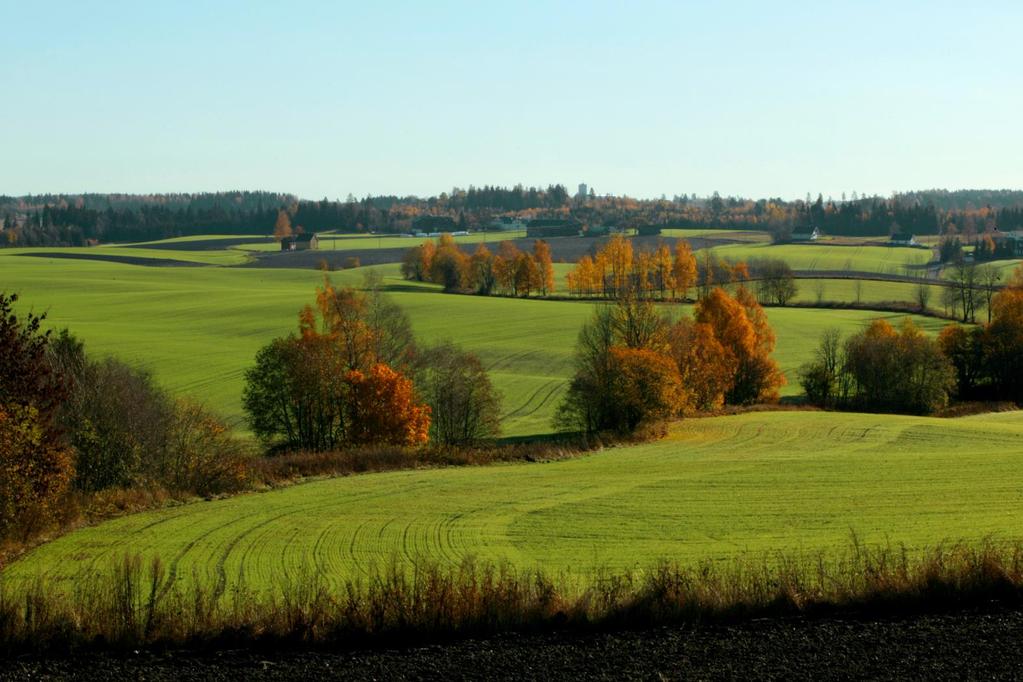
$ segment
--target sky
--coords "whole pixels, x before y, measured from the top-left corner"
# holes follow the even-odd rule
[[[316,198],[387,194],[428,196],[470,185],[590,185],[596,192],[648,197],[686,193],[793,198],[934,188],[1023,188],[1023,50],[1019,45],[1023,3],[1017,1],[843,2],[356,2],[114,2],[0,1],[0,194],[106,192],[134,193],[263,189]]]

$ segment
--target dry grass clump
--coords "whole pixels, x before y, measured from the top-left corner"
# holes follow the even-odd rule
[[[409,567],[396,563],[367,579],[338,581],[314,572],[282,576],[270,586],[223,589],[198,580],[173,582],[161,561],[127,557],[104,574],[68,588],[41,580],[25,585],[0,585],[0,648],[9,652],[29,650],[67,650],[85,647],[329,645],[340,646],[414,642],[515,631],[640,627],[682,623],[733,621],[757,617],[834,615],[883,616],[969,608],[1016,607],[1023,603],[1023,544],[943,545],[915,554],[900,547],[867,548],[855,542],[839,557],[776,556],[721,565],[706,563],[693,567],[666,562],[647,571],[623,574],[601,573],[585,578],[517,570],[508,565],[466,560],[454,567],[428,563]]]

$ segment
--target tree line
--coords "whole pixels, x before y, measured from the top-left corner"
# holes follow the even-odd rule
[[[189,400],[171,398],[148,374],[113,359],[94,359],[86,353],[84,344],[66,330],[56,335],[41,328],[45,316],[16,314],[17,296],[0,293],[0,540],[16,532],[26,536],[72,513],[82,496],[133,487],[204,495],[238,490],[244,483],[245,446],[233,437],[228,426],[202,406]]]
[[[898,330],[883,320],[875,321],[865,330],[843,340],[837,329],[826,332],[813,360],[800,370],[800,381],[809,402],[823,407],[886,412],[930,413],[944,408],[953,400],[1005,400],[1020,403],[1023,399],[1023,269],[1019,268],[1005,289],[991,293],[989,322],[979,325],[951,324],[944,327],[936,339],[929,338],[908,319]]]
[[[298,332],[275,339],[257,353],[255,364],[246,372],[243,402],[253,431],[271,453],[296,450],[325,451],[368,445],[420,446],[430,441],[445,446],[475,445],[496,438],[500,432],[500,395],[495,391],[479,358],[446,341],[428,348],[417,344],[406,313],[379,290],[379,280],[369,275],[366,291],[334,286],[327,278],[318,290],[315,306],[307,306],[300,312]]]
[[[527,297],[533,294],[544,296],[554,293],[556,284],[550,248],[546,240],[535,240],[531,251],[522,251],[511,241],[500,241],[497,252],[493,253],[483,244],[479,244],[471,256],[464,252],[449,234],[443,234],[436,241],[428,240],[405,252],[401,265],[402,276],[407,280],[440,284],[446,292],[463,292],[483,295],[500,294]]]
[[[1,246],[83,245],[93,241],[139,241],[212,233],[239,234],[270,234],[280,209],[287,211],[293,224],[309,231],[378,232],[397,233],[410,231],[414,219],[422,215],[448,216],[467,229],[488,229],[495,215],[512,215],[525,219],[539,217],[573,219],[584,225],[691,227],[769,230],[782,237],[807,226],[816,226],[828,234],[850,236],[884,236],[900,231],[931,235],[953,232],[969,239],[997,229],[1003,232],[1023,228],[1023,193],[978,191],[952,194],[938,190],[881,197],[823,198],[787,201],[778,198],[760,199],[682,194],[671,198],[641,200],[623,196],[572,197],[562,184],[544,187],[471,187],[428,197],[370,196],[359,200],[350,195],[345,199],[300,200],[291,195],[267,192],[236,192],[166,195],[44,195],[0,198],[0,225],[4,228]]]
[[[760,305],[746,287],[740,287],[734,296],[717,286],[696,304],[693,316],[674,319],[659,310],[652,300],[636,298],[630,290],[613,302],[598,306],[579,334],[574,362],[575,371],[555,421],[561,428],[592,434],[607,432],[626,435],[654,426],[665,420],[732,405],[776,402],[785,379],[772,357],[776,338]]]

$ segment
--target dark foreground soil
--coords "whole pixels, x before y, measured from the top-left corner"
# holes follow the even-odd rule
[[[0,679],[166,680],[350,679],[355,680],[458,679],[651,679],[1017,679],[1023,676],[1023,613],[1010,613],[927,616],[904,620],[766,620],[731,626],[675,627],[644,631],[572,635],[557,634],[504,636],[488,639],[414,648],[342,652],[277,652],[227,651],[215,653],[135,653],[127,655],[91,655],[62,659],[16,658],[0,661]]]

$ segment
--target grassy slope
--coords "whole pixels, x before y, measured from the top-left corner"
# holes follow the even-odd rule
[[[554,463],[400,472],[318,481],[276,491],[134,515],[83,529],[39,548],[9,569],[4,578],[18,579],[41,574],[73,580],[129,552],[160,555],[182,580],[194,575],[227,586],[243,572],[249,582],[314,569],[336,577],[356,575],[393,560],[410,561],[425,557],[453,563],[465,555],[508,560],[521,567],[543,566],[547,571],[641,568],[663,558],[693,561],[775,551],[814,551],[846,547],[852,531],[869,544],[892,539],[916,548],[949,539],[1009,538],[1020,534],[1023,412],[945,420],[899,416],[786,412],[691,420],[676,425],[666,440]]]
[[[321,234],[319,238],[319,250],[332,251],[373,249],[412,248],[427,240],[436,241],[436,238],[413,237],[384,235],[346,235]],[[487,243],[489,248],[494,249],[499,241],[525,238],[525,231],[515,231],[476,233],[466,236],[453,237],[456,243],[467,244]],[[258,242],[238,245],[232,248],[250,251],[278,251],[280,247],[275,243]]]
[[[49,324],[69,327],[97,353],[110,353],[151,369],[158,379],[174,391],[198,397],[233,419],[240,419],[243,373],[259,348],[270,339],[293,330],[299,308],[311,301],[322,274],[310,270],[209,268],[158,268],[78,260],[16,257],[0,252],[0,289],[20,292],[26,305],[49,312]],[[408,311],[419,337],[426,342],[448,337],[479,353],[505,397],[505,429],[508,436],[545,433],[569,372],[576,332],[588,316],[592,304],[444,295],[429,287],[402,283],[393,266],[380,266],[395,299]],[[823,328],[835,326],[851,332],[880,314],[865,311],[769,309],[769,316],[778,334],[777,360],[795,382],[794,370],[809,357]],[[334,281],[358,284],[363,275],[361,270],[333,273]],[[921,325],[933,332],[941,326],[938,320],[920,319]],[[798,392],[795,385],[787,387],[787,395]],[[160,257],[181,252],[159,251]]]
[[[904,274],[904,265],[922,265],[931,260],[933,254],[929,250],[905,247],[857,246],[840,246],[819,244],[778,245],[764,244],[740,244],[716,247],[712,250],[720,257],[733,261],[772,258],[784,259],[795,270],[840,271],[855,271],[890,274]]]

